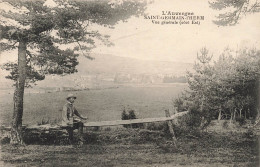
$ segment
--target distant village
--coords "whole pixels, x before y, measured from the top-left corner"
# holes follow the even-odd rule
[[[187,81],[185,76],[177,76],[173,74],[137,74],[121,73],[120,73],[113,74],[98,74],[86,75],[78,77],[73,78],[73,80],[75,84],[75,88],[81,89],[94,88],[101,88],[118,85],[130,84],[134,85],[135,84],[153,84],[174,83],[186,83]]]
[[[166,75],[160,74],[155,75],[147,74],[129,74],[119,73],[115,75],[114,80],[115,83],[150,83],[148,84],[157,83],[186,83],[186,77],[184,76],[178,76],[171,74]]]

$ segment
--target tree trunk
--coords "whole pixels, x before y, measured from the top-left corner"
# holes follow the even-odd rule
[[[222,120],[221,119],[222,113],[221,114],[221,109],[219,110],[218,121]]]
[[[238,115],[237,109],[236,107],[233,111],[233,118],[234,122],[236,119],[237,113]]]
[[[22,135],[22,125],[23,107],[23,103],[24,91],[26,75],[26,42],[22,41],[20,43],[19,41],[18,52],[18,78],[16,82],[16,86],[13,99],[14,104],[14,108],[12,121],[11,136],[11,144],[23,144]]]
[[[233,116],[233,112],[231,112],[230,123],[231,124],[232,124]]]

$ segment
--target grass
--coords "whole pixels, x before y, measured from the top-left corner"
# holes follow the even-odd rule
[[[249,166],[254,167],[258,165],[258,140],[256,136],[248,138],[244,133],[225,133],[205,132],[191,134],[197,138],[193,138],[184,134],[178,136],[177,149],[173,144],[170,137],[167,134],[160,131],[153,131],[142,129],[131,129],[119,128],[114,130],[88,131],[86,134],[87,143],[79,148],[77,145],[30,145],[22,146],[2,145],[1,151],[3,155],[1,159],[4,163],[4,166],[92,166],[103,167],[118,166],[141,166],[202,166]]]
[[[0,166],[45,166],[49,167],[54,166],[88,166],[107,167],[118,166],[122,167],[137,166],[148,166],[152,167],[157,166],[164,166],[168,167],[177,166],[235,166],[259,166],[259,143],[260,139],[256,136],[249,135],[243,131],[236,131],[219,128],[217,131],[215,124],[212,132],[203,132],[199,133],[195,131],[190,133],[176,129],[175,128],[178,141],[177,147],[174,146],[169,135],[168,130],[163,124],[148,124],[147,129],[105,128],[98,130],[88,129],[85,134],[86,144],[80,147],[76,145],[68,145],[66,142],[66,136],[62,133],[54,133],[42,134],[43,133],[26,134],[27,140],[27,145],[23,146],[14,146],[7,144],[0,145]],[[121,114],[124,107],[135,110],[138,118],[155,117],[159,117],[164,116],[164,109],[172,107],[172,98],[176,97],[178,93],[182,91],[185,86],[178,85],[171,87],[157,87],[143,88],[133,87],[113,89],[95,90],[68,92],[63,92],[36,94],[26,94],[24,104],[24,113],[23,120],[24,124],[30,124],[58,122],[61,115],[61,110],[66,100],[64,100],[68,93],[74,93],[78,97],[75,105],[82,114],[89,117],[89,121],[112,120],[116,120],[121,119]],[[4,95],[0,94],[0,124],[9,124],[12,116],[12,95]]]
[[[61,118],[61,110],[66,101],[65,99],[68,93],[73,93],[78,97],[75,103],[76,107],[82,115],[87,115],[90,121],[98,121],[121,120],[121,113],[124,107],[135,110],[138,118],[157,117],[165,116],[164,110],[165,108],[172,109],[172,98],[174,98],[187,86],[178,84],[168,87],[149,87],[145,88],[141,87],[124,87],[112,89],[94,90],[89,90],[69,92],[59,92],[35,94],[25,94],[24,101],[24,105],[23,124],[36,124],[45,120],[50,120],[50,122],[58,122]],[[0,93],[0,124],[4,124],[9,125],[12,115],[13,107],[12,98],[13,98],[11,94],[5,95]]]

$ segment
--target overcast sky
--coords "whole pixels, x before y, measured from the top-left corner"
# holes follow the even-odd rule
[[[149,5],[147,11],[148,15],[161,15],[162,11],[183,12],[194,12],[194,15],[199,16],[204,16],[205,20],[201,21],[200,25],[178,25],[169,24],[171,25],[160,25],[153,24],[151,20],[144,19],[144,17],[136,18],[132,18],[126,23],[120,23],[114,27],[116,29],[108,29],[102,28],[100,29],[102,33],[111,35],[111,41],[116,45],[112,47],[98,46],[92,51],[95,53],[100,53],[111,54],[119,56],[151,60],[173,61],[182,62],[194,62],[196,58],[196,53],[203,47],[207,47],[214,56],[216,58],[224,48],[228,46],[234,49],[246,46],[253,47],[251,46],[259,47],[260,31],[260,14],[248,15],[242,19],[238,25],[229,27],[219,27],[211,22],[215,19],[216,12],[210,8],[208,2],[204,0],[156,0],[153,4]],[[16,59],[17,55],[17,51],[13,51],[15,52],[2,54],[0,57],[0,63]]]
[[[260,14],[249,15],[243,18],[238,25],[229,27],[219,27],[212,22],[215,18],[217,12],[211,9],[207,1],[203,0],[182,0],[184,1],[176,0],[155,0],[155,2],[147,7],[149,15],[161,15],[162,11],[183,12],[194,12],[195,15],[201,16],[205,16],[205,20],[201,21],[200,25],[159,25],[153,24],[151,20],[144,19],[144,17],[131,19],[126,23],[118,24],[114,30],[108,30],[107,33],[110,34],[115,45],[116,46],[108,48],[106,47],[98,47],[92,52],[108,53],[120,56],[147,59],[171,61],[194,62],[196,58],[196,54],[200,49],[200,48],[205,46],[213,53],[215,57],[227,46],[234,49],[247,46],[251,47],[253,46],[257,47],[259,45],[260,33]]]

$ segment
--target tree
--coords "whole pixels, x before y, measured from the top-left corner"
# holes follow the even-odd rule
[[[100,34],[92,25],[98,25],[111,28],[120,21],[125,21],[132,16],[139,16],[145,11],[146,2],[128,1],[104,1],[100,0],[96,1],[82,0],[83,1],[73,0],[57,0],[51,1],[55,4],[51,6],[44,0],[2,0],[0,4],[8,7],[12,10],[1,10],[0,33],[0,44],[1,50],[9,50],[18,48],[18,63],[6,63],[3,67],[11,72],[7,78],[15,80],[14,105],[11,134],[11,144],[22,143],[22,126],[23,106],[24,88],[37,80],[43,80],[46,74],[57,74],[61,75],[70,74],[77,72],[76,66],[78,65],[77,57],[80,55],[76,51],[89,51],[95,47],[97,40],[108,46],[112,44],[109,40],[109,36]],[[67,49],[62,49],[62,46],[66,46]],[[87,54],[86,57],[91,58]]]
[[[236,93],[237,91],[236,98],[238,102],[237,104],[240,105],[241,112],[245,113],[244,114],[240,113],[246,118],[252,117],[256,117],[257,113],[259,97],[259,92],[260,68],[260,51],[255,49],[242,49],[244,50],[240,50],[238,54],[237,59],[235,66],[236,68],[235,83],[233,88]],[[248,113],[248,115],[245,114]]]
[[[219,57],[219,59],[215,62],[214,63],[214,79],[212,83],[212,89],[211,89],[213,97],[214,104],[216,107],[218,111],[218,120],[222,119],[222,114],[231,116],[230,115],[229,111],[232,111],[226,106],[230,106],[226,103],[230,103],[231,98],[234,93],[234,91],[232,88],[232,82],[231,78],[234,77],[234,72],[235,74],[234,67],[234,63],[235,59],[233,57],[229,48],[226,48],[223,52]]]
[[[205,47],[200,50],[200,54],[197,53],[197,55],[198,63],[195,63],[194,68],[195,72],[193,73],[188,72],[188,79],[189,87],[191,90],[192,94],[191,94],[194,99],[196,99],[196,101],[200,109],[202,119],[207,119],[211,116],[206,114],[210,113],[209,112],[211,107],[208,103],[210,99],[209,98],[211,95],[210,86],[209,86],[212,81],[212,76],[213,78],[212,71],[212,67],[210,64],[213,55],[209,55],[209,52]]]
[[[260,12],[260,2],[257,0],[214,0],[211,2],[209,2],[210,6],[212,9],[224,11],[223,13],[218,15],[216,20],[212,21],[216,24],[221,26],[225,26],[228,25],[228,26],[232,25],[236,25],[241,17],[244,15],[246,15],[252,13]]]
[[[235,52],[227,48],[219,57],[219,59],[213,63],[210,63],[211,56],[208,55],[208,52],[205,48],[201,50],[201,54],[197,56],[199,62],[194,65],[194,72],[188,72],[187,78],[190,90],[183,93],[182,96],[175,100],[174,104],[180,112],[182,108],[188,108],[192,113],[196,121],[201,122],[201,128],[205,127],[209,124],[211,120],[216,118],[221,119],[224,114],[226,119],[230,119],[230,123],[237,118],[243,118],[239,120],[250,118],[256,118],[258,113],[259,90],[260,70],[260,51],[255,49],[242,49]]]

